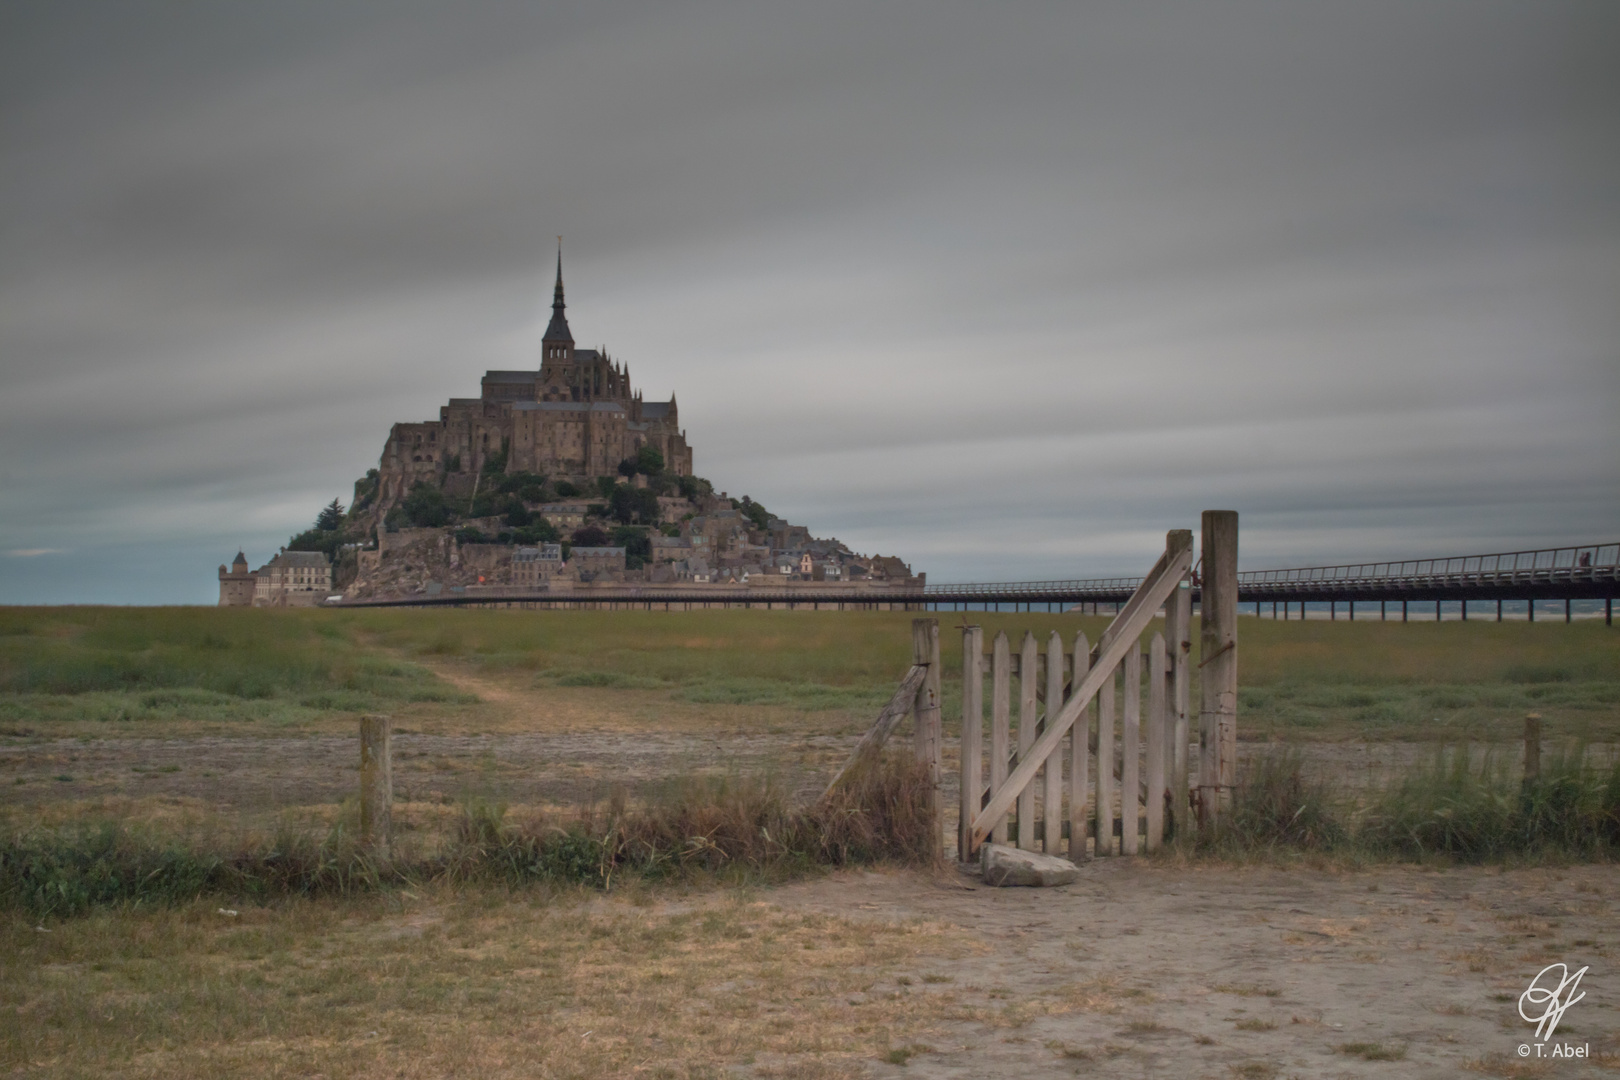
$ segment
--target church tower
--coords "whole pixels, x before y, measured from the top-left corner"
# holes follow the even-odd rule
[[[561,264],[561,237],[558,238],[557,269],[552,308],[553,314],[542,340],[542,368],[558,363],[571,363],[574,357],[574,342],[565,315],[564,287]]]

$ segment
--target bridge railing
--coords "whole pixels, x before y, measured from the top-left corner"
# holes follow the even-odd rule
[[[991,593],[1003,595],[1044,595],[1077,593],[1091,591],[1133,591],[1143,580],[1138,577],[1116,577],[1111,578],[989,583],[943,584],[925,586],[923,592],[928,599],[947,599]]]
[[[1620,543],[1613,543],[1441,558],[1243,572],[1239,574],[1240,588],[1282,587],[1313,584],[1352,587],[1359,585],[1424,587],[1481,585],[1488,586],[1615,580],[1620,570]]]
[[[1464,556],[1239,572],[1239,588],[1248,591],[1316,586],[1345,590],[1361,587],[1432,588],[1436,587],[1501,586],[1620,581],[1620,542]],[[1082,595],[1088,593],[1128,593],[1140,583],[1138,578],[1115,577],[1109,578],[929,585],[923,590],[926,599],[943,601],[989,595],[1012,599],[1021,596]]]

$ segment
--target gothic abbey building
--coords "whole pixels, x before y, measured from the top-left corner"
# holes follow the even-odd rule
[[[470,491],[487,458],[505,453],[507,473],[530,472],[582,485],[599,476],[615,476],[619,463],[648,445],[662,453],[666,470],[676,475],[693,475],[693,454],[680,427],[675,395],[666,402],[648,402],[633,388],[628,370],[601,350],[576,348],[566,317],[560,251],[551,320],[544,334],[540,367],[532,371],[486,371],[478,398],[452,399],[441,408],[438,421],[394,424],[379,465],[378,505],[382,511],[399,502],[420,481],[442,485],[447,492]]]

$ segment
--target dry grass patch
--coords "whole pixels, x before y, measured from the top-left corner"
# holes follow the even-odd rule
[[[1062,987],[1049,1003],[1048,1012],[1056,1013],[1070,1011],[1117,1013],[1128,1004],[1146,1004],[1152,1000],[1152,995],[1144,989],[1126,986],[1115,977],[1106,976]]]
[[[853,1005],[848,999],[920,961],[962,955],[974,946],[961,932],[928,923],[868,924],[822,915],[791,914],[742,896],[702,895],[659,905],[646,893],[620,900],[567,894],[525,901],[498,890],[442,891],[352,902],[299,902],[227,916],[207,902],[158,912],[101,912],[39,929],[14,915],[0,927],[0,1002],[17,1019],[0,1032],[0,1065],[48,1077],[114,1072],[128,1076],[260,1076],[268,1059],[301,1074],[430,1076],[466,1071],[489,1076],[595,1077],[655,1066],[683,1076],[768,1057],[773,1076],[843,1076],[856,1060],[880,1059],[942,1022],[938,1004],[929,993],[869,994]]]
[[[1526,1080],[1549,1075],[1553,1062],[1523,1060],[1500,1053],[1489,1053],[1480,1058],[1466,1059],[1462,1065],[1463,1069],[1506,1080]]]
[[[1368,1061],[1394,1061],[1403,1060],[1407,1053],[1407,1046],[1394,1046],[1378,1042],[1350,1042],[1337,1045],[1335,1049],[1340,1053]]]
[[[1229,1066],[1229,1070],[1232,1075],[1243,1080],[1272,1080],[1280,1075],[1277,1066],[1269,1062],[1259,1061],[1252,1061]]]
[[[1255,984],[1244,983],[1240,984],[1222,983],[1211,987],[1212,991],[1236,996],[1277,998],[1282,996],[1282,990],[1272,987],[1266,987]]]

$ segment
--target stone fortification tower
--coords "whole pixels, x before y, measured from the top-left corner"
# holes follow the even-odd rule
[[[248,563],[243,552],[239,551],[229,570],[222,563],[219,567],[219,580],[220,590],[218,606],[253,606],[256,583],[256,576],[249,571]]]

